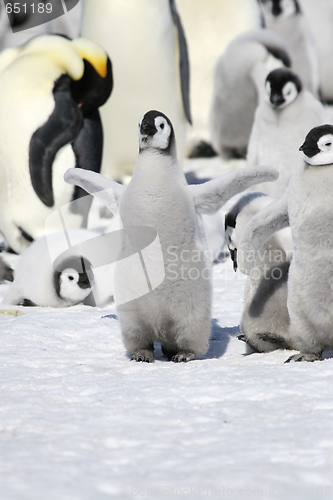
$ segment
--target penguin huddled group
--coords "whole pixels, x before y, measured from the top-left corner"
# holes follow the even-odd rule
[[[244,305],[240,325],[241,334],[238,339],[245,341],[253,352],[266,352],[278,349],[300,350],[300,354],[291,356],[287,361],[310,361],[321,359],[323,350],[333,347],[328,302],[333,298],[331,289],[322,283],[330,282],[330,213],[332,209],[325,193],[329,188],[330,167],[332,163],[332,115],[322,91],[320,76],[326,72],[319,70],[319,60],[310,26],[305,17],[301,1],[260,0],[264,29],[239,36],[233,40],[216,64],[213,96],[211,108],[211,137],[214,148],[225,159],[231,156],[244,158],[248,167],[255,165],[270,165],[280,171],[277,182],[253,186],[245,195],[238,199],[225,218],[226,240],[235,270],[239,269],[248,276],[244,292]],[[262,54],[270,52],[268,38],[263,38],[263,34],[278,37],[274,46],[275,68],[270,68]],[[284,64],[276,65],[276,52],[288,55],[280,60]],[[327,254],[323,256],[319,240],[324,243]],[[239,57],[235,57],[238,47],[243,47]],[[299,151],[303,151],[303,160]]]
[[[333,270],[332,263],[332,220],[331,191],[333,180],[333,125],[325,124],[314,128],[308,133],[300,149],[303,153],[303,164],[301,169],[292,175],[287,191],[282,197],[274,201],[251,218],[242,233],[238,247],[239,265],[247,275],[253,268],[253,261],[249,256],[255,254],[274,233],[289,226],[291,230],[293,254],[289,269],[287,287],[287,305],[289,317],[289,333],[291,341],[300,353],[290,357],[287,361],[313,361],[321,358],[324,350],[333,346],[333,340],[331,327],[332,315],[331,310]]]
[[[174,362],[187,362],[207,352],[211,325],[212,285],[212,259],[207,256],[206,219],[229,203],[225,220],[225,240],[235,268],[247,275],[239,337],[252,351],[263,353],[279,349],[300,350],[287,361],[320,360],[324,349],[333,347],[330,304],[333,293],[333,270],[330,197],[333,171],[333,129],[331,114],[322,97],[318,58],[300,0],[257,0],[256,11],[264,27],[255,26],[233,38],[216,61],[207,128],[212,147],[226,165],[232,159],[241,159],[246,165],[197,184],[189,184],[182,168],[188,147],[186,140],[187,127],[193,120],[190,97],[190,69],[186,31],[175,0],[139,3],[133,0],[124,3],[100,0],[99,7],[86,0],[83,18],[83,37],[71,39],[60,35],[42,35],[0,52],[0,227],[6,250],[22,254],[14,270],[0,258],[0,281],[10,281],[2,304],[64,308],[81,303],[102,306],[114,299],[125,345],[133,361],[154,362],[154,342],[160,343],[165,357]],[[87,229],[91,203],[105,205],[118,225],[106,233]]]

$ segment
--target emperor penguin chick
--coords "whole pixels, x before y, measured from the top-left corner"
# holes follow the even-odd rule
[[[93,273],[90,262],[81,255],[73,255],[62,259],[60,255],[63,251],[62,244],[64,237],[64,233],[54,233],[35,242],[22,254],[14,273],[14,281],[9,287],[2,304],[12,304],[34,305],[44,307],[67,307],[80,303],[90,294],[94,281]],[[73,243],[79,243],[96,235],[90,231],[80,230],[75,230],[66,233]]]
[[[275,201],[251,219],[244,230],[239,247],[241,252],[242,260],[240,265],[248,275],[253,265],[252,256],[271,235],[289,224],[291,228],[293,244],[293,256],[289,271],[287,306],[290,318],[290,335],[293,343],[301,353],[293,356],[287,361],[312,361],[321,359],[323,350],[333,347],[333,335],[332,330],[333,314],[331,305],[333,298],[333,261],[332,256],[333,236],[332,232],[333,216],[331,197],[333,186],[333,125],[326,124],[312,129],[307,135],[303,144],[300,148],[304,156],[303,168],[292,176],[287,191],[283,197]]]
[[[271,186],[264,184],[253,188],[275,198],[281,197],[288,185],[292,173],[302,168],[302,161],[298,151],[299,145],[309,130],[314,127],[329,122],[330,118],[324,106],[308,90],[304,89],[299,76],[289,68],[278,68],[269,73],[265,82],[266,98],[257,108],[249,142],[247,161],[248,166],[266,164],[275,167],[279,172],[279,180]]]
[[[301,7],[301,2],[297,0],[259,0],[262,5],[262,9],[265,27],[281,36],[286,43],[292,62],[292,67],[302,80],[305,87],[317,97],[319,93],[320,81],[319,58],[315,42],[314,37],[311,31],[311,27]],[[317,3],[317,8],[320,8]]]
[[[241,334],[238,338],[244,341],[256,352],[267,352],[279,349],[292,349],[289,333],[289,316],[287,306],[287,296],[288,290],[287,285],[289,268],[292,251],[292,245],[290,229],[286,228],[273,236],[259,249],[254,268],[246,281],[244,293],[244,304],[240,326]],[[273,201],[270,197],[258,192],[252,192],[242,196],[226,215],[225,219],[226,233],[226,240],[234,265],[234,270],[237,271],[237,249],[243,230],[250,219]]]
[[[153,362],[154,341],[161,343],[164,355],[175,362],[189,361],[206,352],[210,333],[212,287],[211,282],[211,260],[206,257],[204,232],[200,214],[214,213],[235,194],[254,184],[259,175],[261,179],[271,181],[277,178],[277,171],[269,166],[263,169],[256,167],[237,170],[203,184],[188,185],[177,161],[175,133],[171,122],[167,116],[160,112],[152,110],[143,116],[139,124],[139,152],[133,176],[128,186],[122,186],[95,173],[71,168],[65,175],[65,181],[79,185],[89,192],[103,199],[115,210],[111,198],[108,202],[107,190],[112,190],[115,198],[119,200],[119,213],[125,230],[138,226],[155,230],[157,235],[153,248],[145,248],[135,260],[124,259],[117,262],[115,272],[115,299],[124,342],[127,349],[133,353],[131,360]],[[141,295],[132,300],[126,298],[138,279],[143,262],[148,285]],[[137,250],[129,245],[132,256]]]
[[[210,131],[212,144],[217,153],[224,157],[245,157],[256,108],[263,97],[264,84],[266,76],[272,69],[283,66],[290,66],[290,60],[286,46],[282,38],[270,31],[262,29],[247,32],[234,39],[228,46],[216,63],[214,75],[214,85],[210,111]]]

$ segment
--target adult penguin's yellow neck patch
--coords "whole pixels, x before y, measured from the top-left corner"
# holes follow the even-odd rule
[[[79,38],[73,39],[73,44],[76,50],[82,59],[86,59],[94,68],[99,75],[104,79],[107,75],[107,55],[102,47],[87,39],[79,37]]]

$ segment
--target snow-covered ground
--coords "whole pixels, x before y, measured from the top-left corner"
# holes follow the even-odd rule
[[[123,345],[114,305],[101,309],[81,305],[65,309],[15,307],[15,311],[1,307],[1,319],[0,500],[87,500],[178,497],[227,498],[278,498],[317,499],[333,497],[333,391],[332,386],[333,358],[321,362],[283,364],[290,352],[246,355],[245,345],[237,339],[245,277],[233,271],[228,259],[214,267],[214,299],[212,315],[212,332],[209,351],[202,358],[186,364],[175,364],[164,359],[158,346],[155,364],[130,362]],[[2,298],[8,285],[2,284],[0,290]]]
[[[231,260],[227,258],[214,267],[214,295],[210,346],[206,356],[186,364],[174,364],[163,359],[160,347],[156,346],[156,362],[152,364],[130,362],[124,347],[114,304],[104,309],[80,305],[65,309],[9,307],[0,306],[1,343],[0,356],[0,500],[91,500],[145,498],[265,498],[314,499],[333,498],[333,358],[321,362],[283,364],[291,352],[279,351],[268,354],[246,354],[245,344],[238,339],[245,276],[233,272]],[[190,164],[200,177],[211,177],[221,166],[225,171],[238,165],[219,165],[219,159],[207,163],[197,160]],[[5,259],[15,266],[18,256],[5,254]],[[0,301],[9,285],[3,283],[0,287]]]

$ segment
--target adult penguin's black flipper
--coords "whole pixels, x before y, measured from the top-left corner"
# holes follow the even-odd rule
[[[179,15],[176,7],[175,0],[170,0],[170,6],[172,14],[173,20],[178,32],[179,51],[180,57],[180,66],[181,88],[184,109],[186,117],[189,123],[192,124],[191,110],[190,105],[190,83],[189,62],[187,46],[185,35]]]
[[[76,167],[81,169],[90,170],[99,173],[101,168],[103,144],[103,130],[99,111],[97,109],[89,113],[84,114],[82,127],[79,134],[73,143],[72,146],[76,159]],[[81,187],[76,186],[73,197],[74,200],[88,194]]]
[[[52,167],[56,154],[61,148],[75,140],[79,133],[82,125],[83,115],[76,102],[72,99],[70,90],[71,80],[68,75],[62,75],[55,83],[53,91],[55,102],[55,108],[46,123],[36,130],[31,139],[29,153],[29,166],[32,185],[37,195],[46,206],[51,207],[54,205],[54,199],[52,185]]]
[[[72,148],[74,152],[76,160],[76,168],[93,171],[99,173],[101,168],[103,144],[103,130],[99,110],[95,110],[84,114],[82,127],[78,136],[72,144]],[[84,203],[77,204],[72,202],[71,206],[71,211],[74,213],[80,213],[87,218],[91,204],[91,197],[84,198]],[[75,186],[73,196],[73,200],[77,200],[87,196],[88,194],[84,189],[78,186]]]

